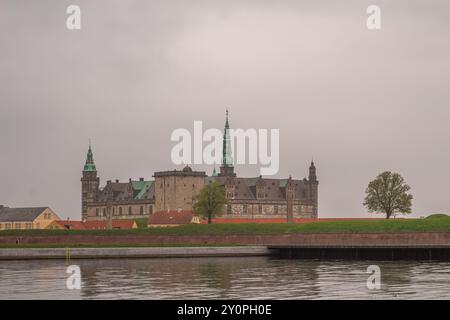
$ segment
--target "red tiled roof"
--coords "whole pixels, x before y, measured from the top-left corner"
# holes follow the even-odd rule
[[[213,218],[212,222],[215,223],[286,223],[286,218],[265,218],[267,219],[261,218],[256,219],[232,218]],[[294,218],[294,223],[301,223],[318,222],[341,221],[358,220],[363,221],[380,220],[380,218],[316,218],[318,219],[310,218]]]
[[[162,211],[152,214],[149,218],[149,225],[168,225],[172,224],[175,225],[186,224],[190,224],[195,214],[191,211]]]
[[[59,220],[55,220],[55,223],[59,224],[62,228],[66,229],[75,230],[91,230],[106,229],[107,225],[107,221],[75,221]],[[112,225],[113,229],[132,229],[135,223],[135,220],[113,220]]]
[[[112,223],[112,228],[115,229],[132,229],[136,221],[132,220],[113,220]],[[88,221],[84,222],[85,227],[87,230],[91,230],[106,229],[107,227],[107,221]]]
[[[84,230],[86,229],[82,221],[78,221],[58,220],[53,221],[58,224],[60,226],[65,229],[78,230]]]

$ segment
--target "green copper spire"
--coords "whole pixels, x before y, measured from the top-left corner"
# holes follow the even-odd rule
[[[233,166],[233,162],[231,144],[231,140],[229,131],[228,110],[227,108],[226,113],[226,119],[223,138],[223,149],[222,166],[228,167],[232,167]]]
[[[84,166],[84,170],[82,171],[89,172],[94,172],[96,171],[96,167],[94,162],[93,155],[91,147],[91,143],[89,143],[89,148],[88,150],[86,162]]]
[[[211,176],[213,177],[217,177],[217,173],[215,167],[214,168]]]

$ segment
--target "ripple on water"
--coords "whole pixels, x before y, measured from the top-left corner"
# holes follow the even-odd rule
[[[80,266],[82,275],[82,290],[70,290],[66,288],[67,273],[64,261],[5,261],[0,264],[0,299],[450,299],[450,293],[447,285],[450,280],[450,263],[444,262],[386,261],[379,262],[355,261],[278,260],[261,257],[250,258],[217,258],[81,260],[72,261]],[[374,264],[381,267],[381,290],[368,290],[365,284],[369,275],[366,271],[368,266]]]

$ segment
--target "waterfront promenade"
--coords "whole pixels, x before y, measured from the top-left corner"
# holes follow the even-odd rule
[[[0,249],[0,260],[23,260],[46,259],[98,259],[121,258],[171,258],[200,257],[239,257],[264,256],[269,255],[269,250],[264,246],[243,246],[241,247],[144,247],[112,248],[8,248]]]

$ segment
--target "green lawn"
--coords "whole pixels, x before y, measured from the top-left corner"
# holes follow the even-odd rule
[[[140,219],[135,219],[135,221],[139,229],[143,229],[147,228],[148,220],[148,218],[138,218]]]
[[[159,228],[141,228],[130,230],[10,230],[0,231],[0,236],[5,235],[17,236],[34,235],[39,235],[92,234],[99,235],[144,234],[175,235],[204,235],[227,234],[272,234],[305,233],[362,232],[409,232],[432,231],[450,231],[450,216],[444,215],[433,215],[423,219],[392,219],[388,220],[384,219],[371,221],[365,220],[355,220],[320,222],[314,222],[302,224],[287,223],[281,224],[222,224],[200,225],[185,225],[177,227]]]

